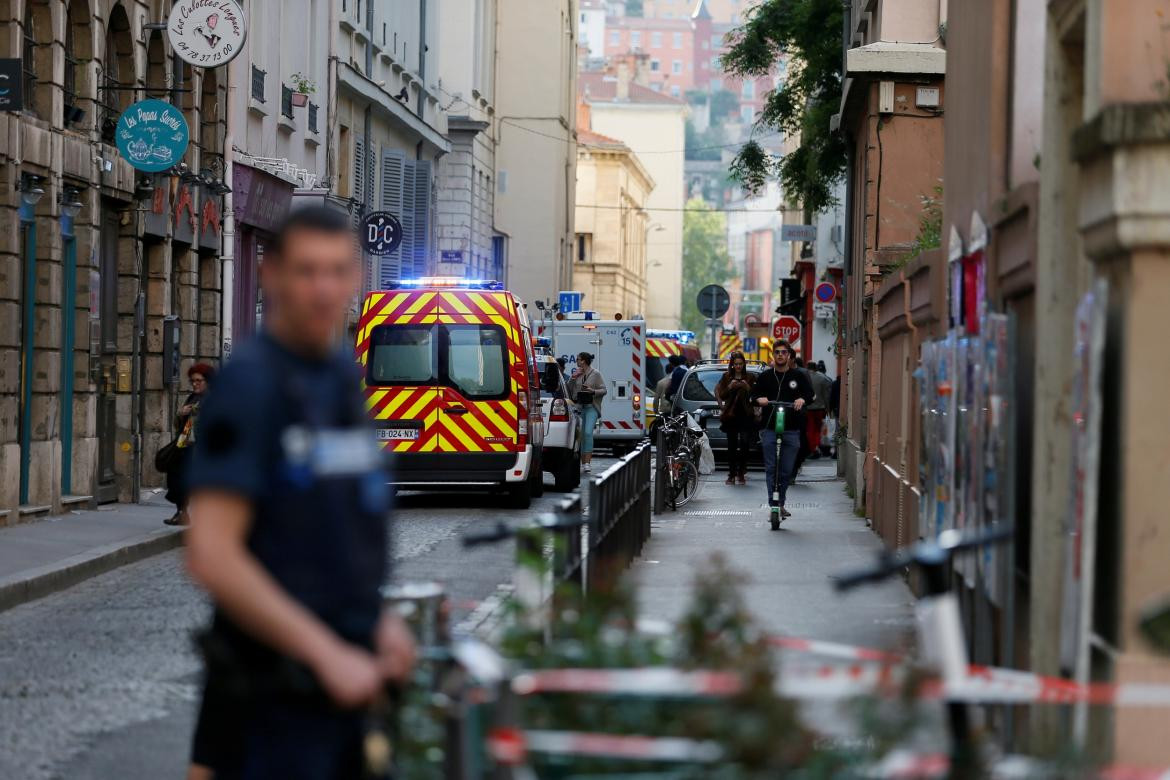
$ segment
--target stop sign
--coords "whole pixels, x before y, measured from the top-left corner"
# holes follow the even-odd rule
[[[794,316],[786,315],[778,318],[773,324],[772,332],[774,339],[782,339],[790,343],[795,345],[800,338],[801,328],[800,322]]]

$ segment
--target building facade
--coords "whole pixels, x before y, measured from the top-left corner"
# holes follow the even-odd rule
[[[378,3],[344,0],[328,3],[336,23],[330,59],[337,91],[336,109],[330,117],[331,139],[329,166],[336,171],[335,195],[347,201],[356,221],[371,211],[385,210],[397,215],[402,227],[402,242],[391,255],[366,258],[366,289],[381,287],[397,279],[425,274],[440,263],[436,248],[438,201],[437,172],[440,158],[451,150],[444,108],[449,100],[440,90],[439,46],[440,4],[437,0],[421,0],[417,3]]]
[[[584,307],[608,319],[618,312],[625,318],[646,312],[648,293],[647,262],[647,243],[659,235],[645,207],[654,184],[643,164],[624,143],[579,126],[578,133],[577,200],[575,219],[576,243],[573,267],[573,289],[584,293]],[[578,117],[587,112],[579,106]]]
[[[649,297],[644,315],[652,328],[678,329],[681,311],[683,222],[685,202],[684,161],[686,103],[653,90],[637,82],[638,58],[628,58],[607,73],[584,73],[580,75],[581,99],[589,105],[593,131],[621,141],[639,156],[655,185],[646,203],[655,237],[647,246],[647,275],[655,294]],[[653,154],[639,155],[641,150],[656,150]]]
[[[226,78],[224,70],[192,68],[174,55],[163,31],[144,25],[165,20],[170,4],[124,0],[26,0],[4,4],[0,20],[0,57],[21,59],[24,109],[0,113],[0,219],[5,225],[0,250],[0,525],[79,504],[138,499],[143,487],[158,484],[162,478],[150,465],[158,446],[172,438],[173,413],[186,385],[185,369],[195,360],[218,357]],[[139,174],[121,157],[113,142],[117,120],[126,107],[145,98],[158,98],[179,107],[190,130],[190,143],[179,165],[158,174]]]
[[[849,149],[847,205],[847,246],[843,284],[846,327],[842,409],[844,437],[840,451],[845,474],[858,503],[874,521],[875,529],[892,544],[903,544],[914,532],[913,479],[917,472],[917,453],[911,445],[915,410],[910,375],[919,332],[907,326],[907,318],[892,315],[883,339],[878,307],[891,288],[882,284],[891,275],[899,275],[920,228],[924,198],[932,195],[941,182],[943,167],[943,121],[946,54],[940,35],[940,4],[932,0],[898,4],[899,13],[880,14],[885,5],[864,12],[860,0],[848,12],[852,46],[845,53],[846,77],[839,121]],[[897,400],[879,417],[878,386],[882,396]],[[902,311],[889,307],[901,300],[885,297],[886,313]]]
[[[576,0],[509,0],[499,5],[495,128],[496,138],[496,227],[508,240],[507,273],[510,289],[526,301],[544,300],[567,288],[571,278],[571,259],[574,248],[574,207],[576,187],[576,82],[578,6]]]
[[[495,230],[496,152],[496,128],[492,120],[495,113],[497,18],[497,0],[461,0],[460,8],[447,2],[439,34],[439,88],[447,118],[447,136],[452,149],[442,160],[439,167],[437,214],[438,263],[433,270],[442,275],[497,279],[506,282],[506,237]]]
[[[335,179],[329,168],[329,107],[335,104],[336,93],[329,66],[332,12],[329,2],[317,1],[293,4],[252,3],[247,5],[248,37],[245,51],[226,67],[234,87],[228,102],[228,182],[232,190],[227,196],[223,278],[225,294],[222,311],[222,351],[225,358],[231,355],[233,347],[253,336],[263,322],[264,306],[259,281],[259,269],[273,233],[298,197],[323,197]]]

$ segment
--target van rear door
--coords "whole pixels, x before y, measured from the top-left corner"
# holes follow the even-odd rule
[[[439,352],[440,374],[444,379],[437,408],[440,431],[437,446],[440,451],[467,452],[507,452],[516,450],[520,437],[518,394],[521,376],[527,369],[522,348],[515,308],[510,295],[501,291],[453,290],[438,292]]]
[[[409,291],[370,292],[365,301],[359,325],[356,351],[364,372],[364,388],[367,411],[374,421],[379,442],[383,448],[396,452],[433,452],[439,430],[438,409],[440,400],[439,341],[436,294],[431,291]]]

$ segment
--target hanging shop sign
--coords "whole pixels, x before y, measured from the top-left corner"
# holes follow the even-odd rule
[[[180,161],[188,146],[189,140],[189,129],[186,120],[178,108],[163,100],[149,99],[131,105],[119,118],[116,130],[116,143],[121,154],[136,169],[150,173],[156,173],[169,169]]]
[[[370,213],[362,220],[361,239],[363,248],[368,254],[376,256],[386,256],[392,254],[401,243],[403,236],[402,225],[395,215],[387,211],[375,211]]]
[[[0,111],[22,111],[24,107],[23,92],[23,85],[22,58],[0,58]]]
[[[239,54],[246,39],[246,25],[243,12],[235,0],[176,0],[169,16],[167,30],[171,45],[180,58],[194,66],[212,68],[228,63]]]

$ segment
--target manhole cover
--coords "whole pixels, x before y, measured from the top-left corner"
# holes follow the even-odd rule
[[[749,510],[691,510],[682,512],[685,516],[749,516],[753,513]]]

